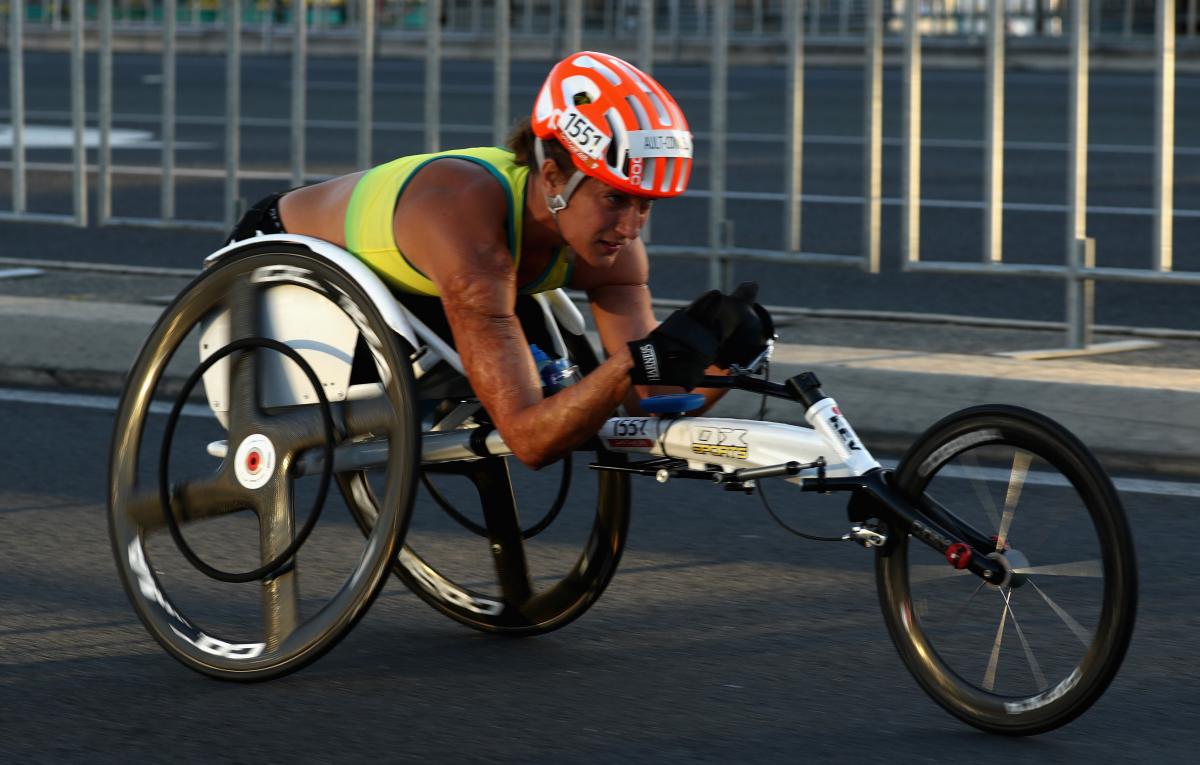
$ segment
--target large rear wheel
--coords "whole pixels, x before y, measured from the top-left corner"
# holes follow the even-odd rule
[[[167,308],[135,362],[117,415],[109,469],[109,528],[118,570],[133,607],[153,637],[175,658],[197,671],[225,680],[266,680],[300,668],[332,647],[362,616],[386,580],[409,519],[419,463],[416,410],[408,354],[353,277],[301,246],[261,243],[206,270]],[[365,539],[345,509],[323,507],[335,452],[365,439],[386,446],[376,524]],[[378,384],[348,391],[349,361],[356,345],[367,348]],[[190,378],[196,386],[202,371],[209,407],[187,402],[176,381],[187,376],[197,347],[205,360]],[[318,377],[313,368],[336,371]],[[339,363],[346,371],[337,383]]]

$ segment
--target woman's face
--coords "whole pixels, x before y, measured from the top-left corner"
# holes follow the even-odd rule
[[[648,218],[652,200],[632,195],[592,178],[587,178],[580,185],[570,199],[567,207],[558,214],[559,227],[563,237],[579,258],[590,266],[605,267],[612,264],[621,250],[638,237]]]

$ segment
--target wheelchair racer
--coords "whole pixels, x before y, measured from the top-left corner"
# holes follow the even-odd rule
[[[340,245],[366,262],[398,292],[439,297],[470,384],[513,454],[532,468],[552,463],[595,434],[619,404],[638,414],[638,399],[669,384],[694,389],[706,373],[755,358],[773,333],[766,313],[754,303],[754,289],[741,288],[729,297],[712,290],[656,327],[648,284],[648,258],[640,234],[655,199],[674,197],[686,190],[693,162],[692,138],[682,111],[663,87],[627,62],[605,53],[579,52],[554,65],[541,89],[530,119],[520,121],[507,139],[508,148],[477,148],[403,157],[368,170],[267,197],[245,215],[230,239],[284,232],[313,236]],[[514,309],[517,296],[569,286],[586,292],[608,359],[578,383],[544,399],[527,340]],[[704,388],[706,409],[724,392]]]

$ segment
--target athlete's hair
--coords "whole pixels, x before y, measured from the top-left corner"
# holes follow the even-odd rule
[[[518,165],[529,166],[534,172],[538,172],[535,150],[535,142],[539,140],[533,132],[530,117],[525,117],[514,125],[506,140],[506,145],[514,154],[514,160]],[[570,177],[576,171],[567,149],[555,140],[544,140],[543,148],[546,158],[553,160],[564,176]]]

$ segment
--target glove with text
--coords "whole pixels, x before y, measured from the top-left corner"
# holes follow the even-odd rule
[[[725,297],[718,290],[712,290],[699,297],[688,306],[671,314],[645,338],[628,343],[633,362],[631,378],[635,384],[678,385],[690,390],[700,383],[708,366],[713,363],[721,343],[727,335],[723,330],[721,320],[721,307]]]

